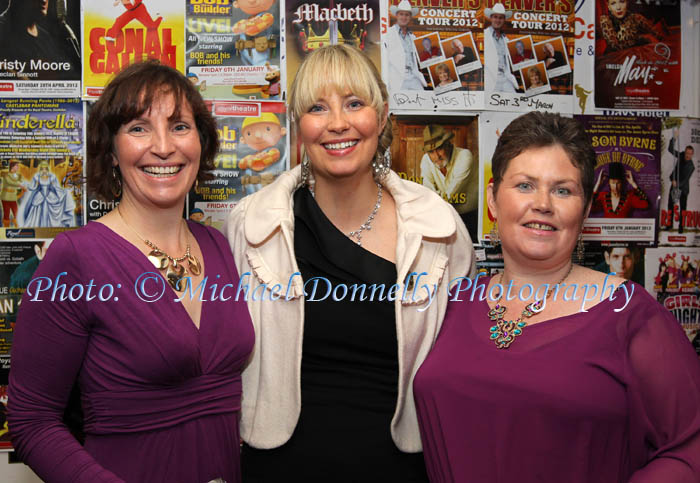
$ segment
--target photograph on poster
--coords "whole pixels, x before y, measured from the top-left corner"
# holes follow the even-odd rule
[[[445,55],[442,50],[439,39],[439,35],[436,31],[432,33],[416,38],[413,42],[415,48],[418,56],[420,68],[424,68],[445,59]]]
[[[532,37],[528,35],[528,36],[519,37],[513,40],[509,40],[507,43],[508,53],[511,65],[513,70],[517,70],[523,67],[534,64],[536,61],[533,50],[533,44]]]
[[[434,64],[429,67],[433,86],[436,93],[444,92],[462,87],[456,72],[456,67],[452,58],[449,58],[441,63]]]
[[[544,62],[548,77],[551,78],[570,73],[571,69],[567,52],[564,45],[563,39],[561,36],[553,39],[535,43],[534,47],[537,60]]]
[[[519,69],[520,75],[523,80],[526,94],[534,95],[535,94],[539,94],[551,90],[548,77],[544,66],[544,62],[538,62],[538,63]]]
[[[467,33],[448,38],[440,42],[446,57],[453,59],[458,74],[463,74],[481,68],[482,64],[477,53],[472,32]]]

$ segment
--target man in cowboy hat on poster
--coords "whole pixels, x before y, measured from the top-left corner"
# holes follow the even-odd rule
[[[413,42],[416,37],[408,28],[411,18],[417,14],[418,9],[413,7],[408,0],[402,0],[397,6],[391,6],[390,10],[397,20],[388,30],[385,42],[385,51],[388,62],[388,71],[385,78],[390,91],[411,90],[424,90],[428,84],[419,69]]]
[[[518,86],[517,80],[511,71],[507,54],[507,43],[508,39],[503,31],[506,20],[511,18],[512,12],[505,10],[504,6],[500,3],[496,3],[492,8],[486,8],[484,11],[484,16],[490,20],[491,25],[484,30],[485,48],[485,70],[486,74],[485,83],[485,91],[506,92],[515,93]]]
[[[466,225],[472,240],[476,240],[477,225],[478,191],[478,166],[473,162],[471,152],[467,149],[456,147],[451,141],[454,136],[454,132],[447,132],[442,125],[428,124],[423,131],[424,144],[423,149],[425,153],[421,160],[421,173],[423,185],[433,190],[453,205]]]

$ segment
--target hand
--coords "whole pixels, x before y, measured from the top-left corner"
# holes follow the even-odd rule
[[[625,174],[627,182],[631,185],[633,189],[638,189],[638,187],[634,179],[631,171],[626,169]]]
[[[675,126],[677,127],[674,127],[672,133],[673,131],[673,137],[676,139],[678,139],[679,135],[679,127]]]

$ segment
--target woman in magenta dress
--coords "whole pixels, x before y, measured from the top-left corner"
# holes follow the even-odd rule
[[[700,478],[700,362],[677,321],[638,284],[572,264],[571,257],[591,203],[595,157],[582,127],[575,121],[554,114],[531,112],[513,121],[502,133],[492,159],[493,181],[487,188],[487,204],[497,220],[504,258],[504,272],[488,280],[476,280],[476,290],[466,287],[452,299],[435,346],[415,376],[414,391],[430,482],[548,483],[649,482],[697,482]]]
[[[252,348],[254,335],[245,300],[235,301],[235,290],[220,287],[238,284],[237,271],[227,243],[218,231],[181,219],[186,195],[197,179],[203,179],[212,168],[218,145],[216,125],[199,94],[183,75],[154,61],[132,65],[112,80],[91,112],[87,130],[88,184],[105,201],[119,201],[118,208],[83,228],[57,236],[26,290],[16,324],[10,379],[9,420],[13,442],[21,458],[46,482],[240,482],[238,421],[241,396],[240,372]],[[73,384],[78,383],[84,417],[85,446],[81,446],[61,421]]]

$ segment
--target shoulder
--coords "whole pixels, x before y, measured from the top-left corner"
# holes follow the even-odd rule
[[[219,246],[227,246],[226,238],[218,229],[193,221],[188,220],[187,224],[194,237],[200,245],[203,243],[213,243]]]

